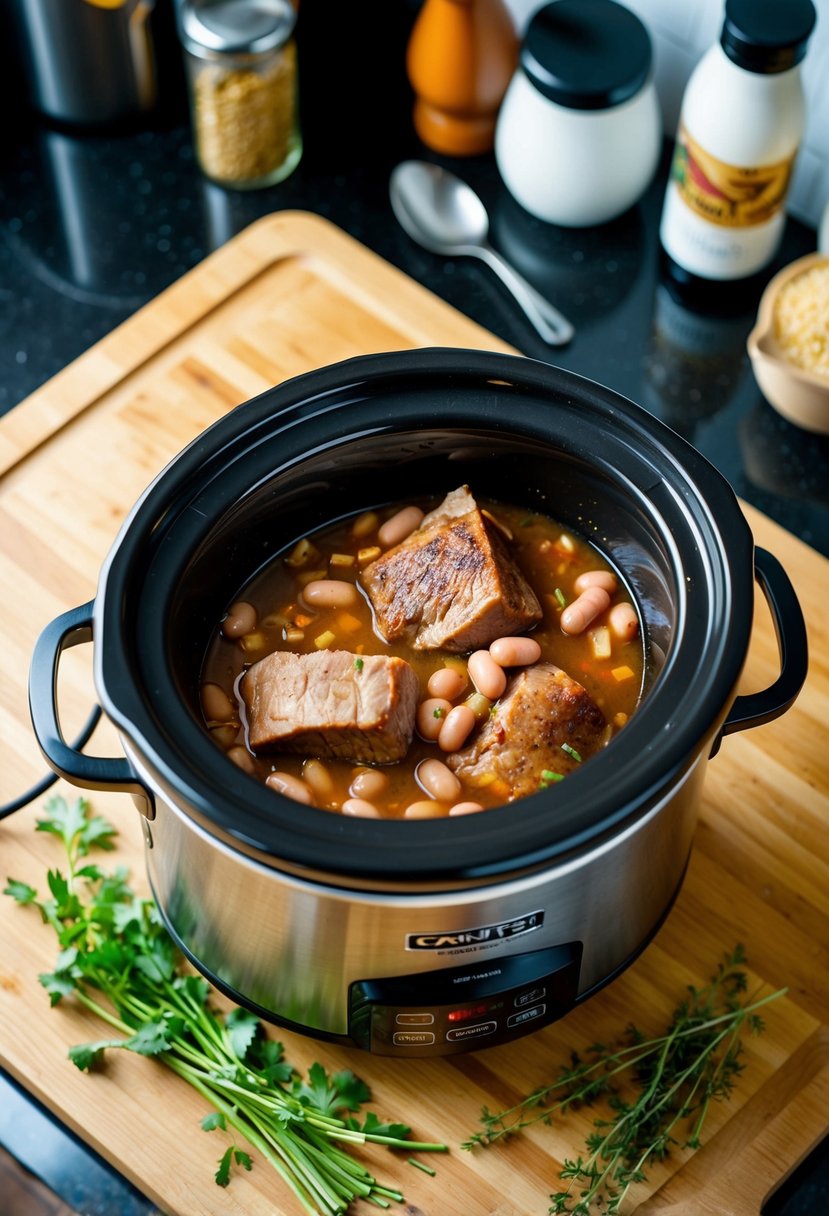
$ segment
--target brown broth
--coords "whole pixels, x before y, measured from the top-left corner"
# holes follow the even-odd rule
[[[327,641],[330,648],[360,654],[398,655],[414,668],[420,683],[419,703],[430,695],[425,687],[432,673],[447,665],[465,673],[467,657],[440,651],[418,651],[403,643],[386,644],[374,630],[370,603],[360,590],[356,605],[347,609],[309,608],[301,600],[302,587],[313,579],[340,579],[358,585],[360,567],[379,555],[377,529],[406,503],[382,510],[357,516],[307,537],[312,547],[306,554],[288,554],[272,563],[241,590],[236,599],[256,609],[256,625],[238,638],[227,638],[220,625],[206,655],[201,684],[221,687],[233,707],[233,717],[226,721],[204,715],[209,733],[235,762],[264,781],[275,771],[301,779],[308,757],[285,753],[252,754],[246,743],[243,705],[235,690],[240,676],[255,662],[277,649],[314,654]],[[541,660],[556,664],[586,688],[606,716],[608,740],[621,729],[636,708],[643,681],[644,649],[640,632],[632,641],[613,640],[610,658],[595,658],[590,632],[608,621],[605,612],[580,636],[565,635],[559,623],[563,605],[576,599],[573,583],[582,572],[612,569],[591,544],[546,516],[507,504],[480,501],[510,537],[509,549],[542,604],[543,618],[530,634],[541,646]],[[415,735],[404,760],[373,769],[388,778],[385,792],[371,801],[383,817],[401,818],[412,803],[429,798],[414,774],[419,763],[428,758],[445,759],[437,744]],[[311,797],[315,805],[339,812],[357,773],[368,766],[326,758],[321,761],[332,782],[329,795]],[[512,801],[511,791],[500,781],[484,789],[466,786],[455,802],[472,801],[486,808]],[[620,580],[611,605],[632,602]],[[454,703],[461,704],[475,691],[472,681]],[[423,502],[423,510],[431,510],[438,502]],[[449,803],[439,813],[449,813]]]

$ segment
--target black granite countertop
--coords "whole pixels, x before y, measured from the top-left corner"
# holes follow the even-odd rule
[[[753,377],[744,344],[756,314],[756,298],[735,314],[718,316],[688,308],[661,274],[657,234],[668,156],[644,199],[622,219],[593,231],[554,228],[529,218],[506,194],[491,155],[451,163],[427,152],[413,134],[403,52],[414,5],[367,4],[372,36],[363,39],[349,16],[328,14],[326,27],[300,24],[298,35],[305,154],[296,172],[282,185],[250,194],[223,190],[202,178],[195,162],[179,63],[168,46],[162,110],[140,129],[75,133],[49,126],[25,106],[10,63],[0,90],[15,120],[4,122],[0,156],[0,409],[3,414],[213,250],[261,216],[281,209],[302,209],[321,214],[525,354],[562,365],[625,393],[687,437],[722,471],[740,496],[824,554],[829,554],[829,439],[799,431],[767,405]],[[457,171],[479,191],[491,213],[493,243],[573,320],[578,332],[569,347],[551,351],[534,334],[490,270],[471,260],[444,261],[417,248],[397,227],[388,202],[388,173],[407,156],[433,160]],[[152,1208],[0,1074],[0,1142],[82,1214],[145,1216]],[[780,253],[767,274],[815,247],[815,233],[790,219]],[[779,1216],[828,1210],[825,1188],[816,1207],[777,1205]]]

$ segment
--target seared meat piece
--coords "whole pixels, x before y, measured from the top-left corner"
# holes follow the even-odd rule
[[[376,623],[386,641],[406,640],[418,650],[439,649],[462,652],[486,646],[500,636],[518,634],[542,618],[539,602],[509,553],[498,529],[486,521],[466,485],[448,494],[442,504],[424,518],[420,526],[408,538],[365,567],[361,579],[373,605]]]
[[[311,654],[275,652],[253,664],[239,685],[247,710],[248,736],[252,750],[267,749],[375,763],[393,762],[404,757],[412,738],[418,693],[418,678],[410,665],[400,658],[368,655],[359,657],[345,651],[323,651]]]
[[[483,787],[499,779],[509,787],[508,801],[534,793],[556,779],[543,777],[545,772],[566,775],[581,763],[561,745],[569,746],[584,760],[599,750],[605,739],[606,722],[602,712],[584,688],[552,663],[539,663],[512,676],[494,712],[474,737],[470,746],[446,757],[445,763],[470,787]]]

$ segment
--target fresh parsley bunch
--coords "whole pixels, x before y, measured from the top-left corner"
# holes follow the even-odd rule
[[[93,848],[112,850],[116,831],[104,818],[91,814],[88,802],[54,797],[45,804],[46,815],[36,827],[59,838],[65,852],[66,872],[56,869],[48,871],[49,898],[41,899],[30,885],[9,878],[5,893],[22,905],[34,905],[56,934],[60,949],[53,972],[39,976],[53,1006],[70,997],[94,1014],[118,1035],[70,1048],[69,1058],[83,1071],[100,1066],[107,1050],[125,1049],[158,1059],[202,1094],[214,1109],[202,1121],[203,1130],[226,1129],[262,1154],[313,1216],[340,1216],[357,1197],[383,1207],[404,1198],[397,1190],[380,1184],[346,1149],[370,1142],[408,1150],[445,1151],[446,1145],[413,1142],[404,1124],[381,1122],[373,1112],[360,1111],[371,1095],[367,1087],[348,1069],[329,1075],[319,1062],[312,1065],[305,1080],[284,1058],[282,1045],[267,1037],[257,1016],[238,1007],[222,1017],[209,1005],[210,988],[205,979],[182,970],[183,959],[166,931],[154,903],[133,893],[123,867],[108,873],[86,859]],[[214,1181],[227,1186],[233,1165],[249,1170],[253,1162],[247,1150],[233,1142],[221,1156]]]

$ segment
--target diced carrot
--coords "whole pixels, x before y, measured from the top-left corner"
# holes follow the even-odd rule
[[[337,625],[343,632],[352,633],[359,631],[361,627],[361,621],[349,612],[341,612],[337,618]]]
[[[336,639],[335,635],[331,630],[326,630],[315,638],[314,641],[315,646],[319,649],[328,648]]]
[[[634,672],[629,666],[625,665],[612,669],[612,675],[618,682],[622,682],[634,678]]]
[[[294,618],[294,625],[300,628],[303,628],[310,624],[313,619],[314,618],[304,613],[298,612]]]

